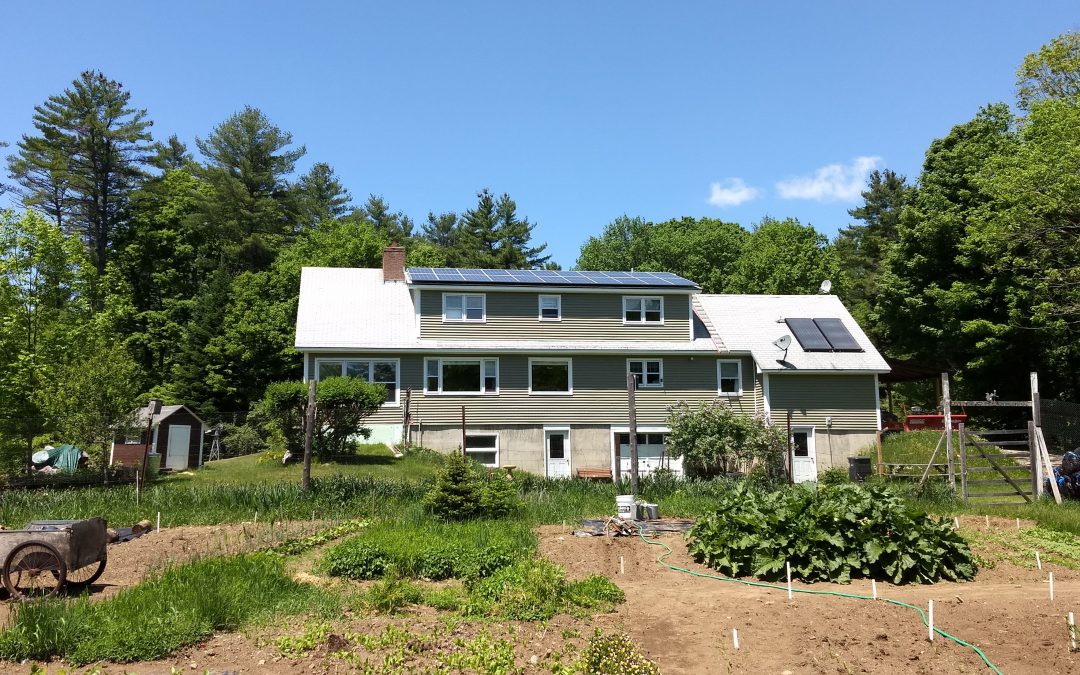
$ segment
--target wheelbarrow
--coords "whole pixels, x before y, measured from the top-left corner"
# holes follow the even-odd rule
[[[77,592],[86,588],[101,576],[106,566],[107,555],[106,548],[107,543],[106,522],[101,517],[82,520],[31,521],[23,530],[0,530],[0,557],[3,561],[0,577],[11,598],[17,600],[40,598],[56,595],[65,590]]]

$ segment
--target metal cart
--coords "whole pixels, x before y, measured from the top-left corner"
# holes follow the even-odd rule
[[[100,577],[106,567],[107,543],[106,523],[101,517],[81,520],[33,521],[22,530],[0,530],[0,557],[3,561],[0,577],[11,598],[19,600],[37,598],[55,595],[66,589],[77,591],[84,589]]]

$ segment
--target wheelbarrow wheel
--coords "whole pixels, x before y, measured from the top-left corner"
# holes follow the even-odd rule
[[[62,590],[66,581],[67,570],[65,562],[55,547],[43,542],[25,542],[12,549],[4,563],[2,580],[12,599],[21,600],[40,598],[56,595]]]
[[[106,558],[102,558],[101,560],[68,572],[66,578],[66,587],[71,591],[78,592],[87,588],[102,575],[106,566]]]

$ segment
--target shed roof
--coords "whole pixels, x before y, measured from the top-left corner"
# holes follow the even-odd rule
[[[181,410],[185,410],[204,426],[206,426],[205,422],[189,408],[183,405],[164,405],[159,413],[153,416],[153,426],[157,426],[167,418],[173,414]],[[135,413],[135,422],[136,426],[142,427],[147,424],[147,407],[141,407]]]
[[[842,372],[857,371],[888,373],[889,366],[875,348],[865,333],[835,295],[702,295],[696,296],[696,304],[705,315],[703,319],[728,351],[738,353],[750,353],[761,370],[768,372]],[[784,319],[797,317],[838,318],[862,348],[861,352],[805,351],[797,340],[792,340],[786,354],[773,343],[782,336],[792,334]]]

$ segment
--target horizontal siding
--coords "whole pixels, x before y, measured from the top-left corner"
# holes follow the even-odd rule
[[[492,396],[425,395],[423,391],[423,355],[401,355],[401,401],[407,388],[412,388],[412,411],[414,423],[421,421],[426,425],[460,424],[462,405],[466,408],[467,423],[471,425],[623,425],[627,423],[626,360],[639,355],[629,354],[622,356],[573,356],[573,394],[569,396],[533,395],[528,394],[528,355],[499,356],[500,394]],[[639,389],[636,398],[639,425],[658,425],[667,422],[669,408],[682,400],[694,406],[700,401],[717,401],[716,358],[679,356],[663,358],[665,386],[661,389]],[[753,414],[761,409],[760,389],[756,387],[751,362],[747,357],[743,364],[744,393],[742,397],[718,399],[742,413]],[[401,424],[404,407],[385,407],[368,420],[368,424]],[[366,358],[357,354],[318,354],[318,358]],[[309,372],[313,372],[314,353],[309,358]]]
[[[421,338],[450,340],[535,339],[540,340],[571,339],[594,340],[599,339],[689,341],[689,295],[664,295],[664,325],[623,325],[622,320],[622,293],[561,293],[562,321],[539,321],[538,316],[538,292],[486,292],[486,321],[482,323],[443,323],[442,318],[442,291],[427,290],[421,292]]]
[[[832,417],[832,428],[836,430],[877,430],[877,417],[875,379],[873,375],[789,375],[769,374],[770,403],[774,424],[786,423],[786,411],[791,408],[793,424],[825,427],[827,417]]]

